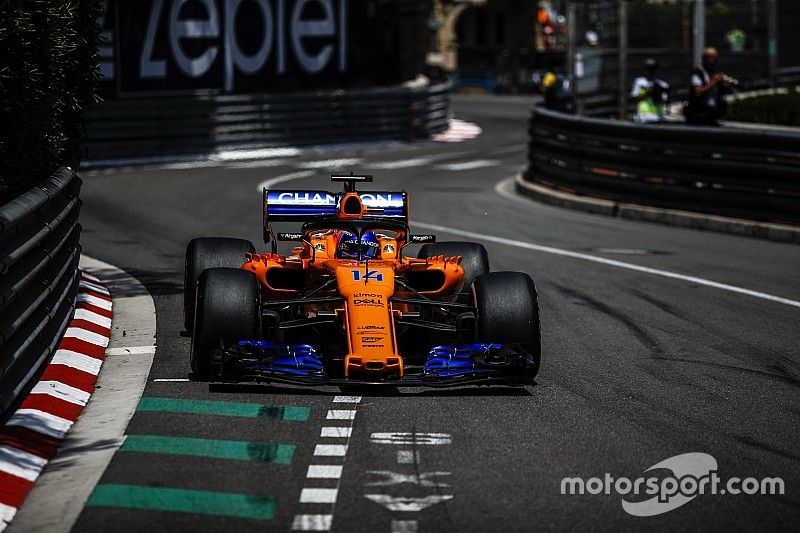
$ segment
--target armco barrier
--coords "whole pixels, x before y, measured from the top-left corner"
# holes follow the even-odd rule
[[[81,249],[79,243],[80,227],[78,220],[81,202],[79,196],[81,181],[70,169],[62,168],[45,181],[14,200],[0,207],[0,419],[4,418],[11,406],[53,354],[72,315],[79,281],[78,264]]]
[[[525,175],[526,180],[574,193],[627,203],[700,212],[755,220],[794,224],[800,223],[800,134],[753,130],[675,125],[642,125],[628,122],[581,117],[535,108],[530,122],[529,167]]]
[[[403,86],[358,90],[215,96],[181,96],[119,99],[104,102],[88,114],[88,153],[90,160],[206,153],[233,147],[271,147],[353,141],[426,138],[447,128],[450,82],[435,85]]]

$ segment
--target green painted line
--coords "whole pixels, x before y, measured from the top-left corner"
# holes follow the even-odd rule
[[[186,399],[159,397],[143,397],[137,407],[137,411],[164,412],[185,413],[211,415],[258,418],[279,419],[293,421],[307,421],[310,414],[310,407],[288,405],[284,406],[277,406],[264,404]]]
[[[204,457],[283,464],[290,464],[292,460],[296,446],[288,444],[275,444],[256,442],[191,438],[176,437],[153,435],[128,435],[120,450],[124,452],[141,452]]]
[[[260,520],[269,520],[273,518],[276,510],[276,502],[274,498],[261,498],[245,494],[180,489],[116,484],[99,484],[95,488],[86,505],[96,507],[113,507],[164,511],[255,519]]]

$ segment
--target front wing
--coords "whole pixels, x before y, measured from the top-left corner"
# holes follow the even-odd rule
[[[402,378],[390,377],[372,379],[368,377],[346,378],[331,376],[326,370],[323,359],[314,347],[308,344],[286,344],[260,340],[241,340],[231,346],[215,350],[213,361],[218,381],[232,383],[247,381],[283,383],[308,386],[331,385],[367,385],[405,387],[449,387],[472,384],[492,384],[523,385],[532,383],[535,372],[535,362],[532,356],[514,347],[500,344],[480,343],[461,345],[443,345],[432,347],[421,366],[406,365],[407,372]]]

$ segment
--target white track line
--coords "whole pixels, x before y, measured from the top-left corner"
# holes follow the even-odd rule
[[[604,264],[610,266],[697,284],[778,303],[800,308],[800,301],[793,300],[728,284],[717,282],[703,278],[632,264],[559,248],[540,245],[489,235],[423,222],[412,222],[417,226],[428,229],[509,246]],[[268,187],[280,182],[307,176],[287,175],[274,178],[272,184],[269,179],[261,183]],[[263,190],[259,185],[259,191]]]
[[[351,436],[352,428],[348,427],[323,427],[321,430],[321,437],[340,438],[348,438]]]
[[[57,439],[62,439],[73,424],[73,422],[37,409],[29,409],[18,409],[11,417],[6,424],[8,426],[20,426]]]
[[[356,403],[354,404],[360,403],[362,397],[358,396],[335,396],[332,401],[335,403]]]
[[[46,394],[65,401],[78,405],[85,406],[91,395],[87,392],[57,381],[40,381],[31,389],[31,394]]]
[[[328,410],[326,417],[327,420],[352,420],[355,418],[356,410]]]
[[[342,476],[343,465],[309,465],[306,478],[325,479],[338,479]]]
[[[52,359],[50,364],[58,364],[66,366],[94,375],[98,374],[102,364],[102,360],[69,350],[59,349]]]
[[[351,436],[357,407],[363,399],[359,396],[337,395],[332,400],[332,405],[351,404],[354,409],[348,410],[328,410],[326,420],[343,420],[346,426],[323,426],[319,437],[327,439],[341,439],[345,441],[340,444],[315,444],[314,457],[325,457],[326,464],[312,464],[308,466],[307,475],[307,480],[311,487],[304,487],[301,492],[299,502],[305,504],[330,504],[330,512],[326,514],[296,514],[292,523],[292,531],[329,531],[332,524],[337,497]],[[329,464],[338,462],[335,458],[339,458],[340,464]]]
[[[728,284],[717,282],[702,278],[633,264],[554,247],[541,245],[489,235],[423,222],[416,221],[411,224],[421,228],[514,247],[598,263],[605,265],[688,282],[787,305],[800,308],[800,301],[793,300]]]
[[[36,481],[41,471],[48,461],[43,458],[15,447],[4,445],[0,445],[0,470],[7,473],[29,481]]]
[[[317,456],[329,457],[340,456],[342,457],[346,455],[348,447],[346,444],[317,444],[315,446],[314,455]]]
[[[333,518],[331,514],[304,514],[295,516],[292,525],[292,531],[326,531],[330,530]]]
[[[257,187],[258,192],[261,193],[265,189],[269,190],[276,185],[283,182],[314,176],[318,173],[313,170],[304,170],[300,171],[278,176],[260,182]]]
[[[303,488],[299,499],[300,503],[335,503],[337,498],[338,492],[338,488]]]

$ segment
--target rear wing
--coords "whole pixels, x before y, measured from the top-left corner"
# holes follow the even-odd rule
[[[273,222],[304,222],[323,217],[332,217],[337,215],[339,211],[339,203],[344,194],[318,190],[271,190],[263,189],[263,219],[264,241],[269,243],[271,231],[269,226]],[[408,200],[406,191],[358,191],[360,198],[367,210],[366,216],[401,219],[407,223],[408,217]]]

